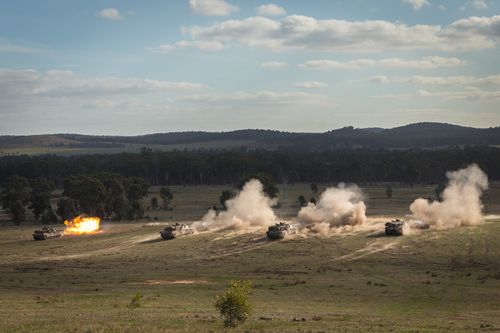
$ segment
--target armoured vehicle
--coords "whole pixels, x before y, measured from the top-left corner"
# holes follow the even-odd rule
[[[49,238],[59,237],[63,235],[63,232],[61,231],[56,230],[50,227],[43,227],[40,229],[38,229],[33,232],[33,239],[36,240],[45,240]]]
[[[404,233],[404,227],[406,226],[406,222],[398,219],[385,223],[385,234],[389,236],[402,236]]]
[[[274,225],[269,227],[267,232],[266,233],[268,238],[272,240],[281,239],[282,239],[289,235],[297,233],[296,232],[296,228],[290,224],[284,223],[285,222],[275,223]]]
[[[166,240],[172,239],[184,236],[193,234],[195,232],[188,225],[184,224],[175,223],[175,224],[168,225],[164,230],[160,232],[162,238]]]

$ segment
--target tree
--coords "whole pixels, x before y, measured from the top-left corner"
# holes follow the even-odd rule
[[[235,197],[235,192],[231,190],[223,190],[219,198],[219,201],[222,206],[224,210],[227,209],[226,205],[226,201],[227,201]]]
[[[52,224],[57,223],[57,217],[52,209],[50,209],[41,216],[41,220],[42,224]]]
[[[45,178],[37,177],[39,178],[34,178],[29,181],[31,189],[30,200],[31,204],[29,208],[32,209],[35,220],[38,222],[41,215],[47,212],[52,210],[51,206],[50,201],[51,192],[55,189],[54,183],[50,181]]]
[[[70,176],[65,182],[65,187],[64,194],[73,199],[77,204],[77,209],[84,213],[88,214],[95,217],[97,213],[104,212],[106,199],[106,189],[102,182],[97,178],[85,175]]]
[[[24,177],[20,177],[16,175],[11,177],[5,182],[4,189],[0,195],[0,199],[3,208],[7,213],[11,214],[12,220],[18,225],[26,220],[25,211],[25,206],[29,199],[29,185],[28,180]]]
[[[149,186],[142,178],[136,177],[125,178],[123,182],[129,203],[130,202],[138,201],[139,200],[146,196],[148,192]]]
[[[236,187],[241,190],[246,183],[252,179],[256,179],[260,181],[262,183],[264,192],[271,198],[275,198],[277,197],[279,193],[279,189],[276,185],[273,179],[269,174],[261,173],[255,173],[257,174],[253,174],[247,175],[242,177]]]
[[[385,187],[385,194],[388,199],[392,198],[393,192],[392,186],[388,184]]]
[[[162,187],[160,190],[160,195],[163,202],[163,209],[168,210],[169,208],[169,206],[173,198],[173,195],[171,191],[168,187]]]
[[[112,173],[101,173],[96,176],[102,183],[106,189],[105,207],[104,207],[106,218],[114,217],[115,219],[119,220],[125,215],[126,205],[126,197],[125,190],[123,182],[123,178],[121,175]]]
[[[13,220],[15,224],[19,225],[26,220],[24,204],[19,200],[17,200],[13,202],[10,205],[8,210],[11,215]]]
[[[311,183],[310,186],[310,188],[314,196],[316,196],[318,193],[318,185],[314,183]]]
[[[159,206],[158,199],[157,197],[152,197],[150,201],[151,207],[154,210],[158,209]]]
[[[55,184],[51,181],[45,178],[41,177],[37,177],[37,178],[30,179],[29,183],[32,190],[32,193],[51,193],[55,188]]]
[[[299,203],[301,207],[303,207],[307,205],[307,201],[303,195],[300,195],[298,198]]]
[[[78,211],[76,209],[75,204],[73,199],[69,198],[63,198],[58,201],[56,213],[61,217],[62,221],[68,220],[72,219],[78,215]]]
[[[143,218],[144,214],[144,210],[140,201],[138,200],[131,202],[131,203],[127,210],[127,219],[130,220],[136,220],[136,221]]]
[[[50,195],[51,194],[43,192],[45,193],[32,193],[30,209],[32,209],[34,215],[35,221],[39,221],[40,216],[46,211],[51,210],[50,199]]]
[[[251,289],[251,285],[249,281],[231,281],[229,285],[222,294],[216,296],[216,301],[215,306],[224,320],[224,325],[227,327],[235,327],[245,322],[249,317],[253,308],[249,302],[248,297]]]
[[[115,220],[120,221],[126,217],[127,213],[127,208],[128,204],[127,199],[125,195],[121,195],[119,196],[113,197],[111,204],[111,210],[114,214],[114,218]]]

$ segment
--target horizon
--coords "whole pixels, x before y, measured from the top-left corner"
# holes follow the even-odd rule
[[[0,135],[31,135],[70,134],[112,136],[128,136],[180,132],[228,132],[247,129],[266,129],[287,132],[320,133],[349,126],[357,128],[393,128],[421,122],[449,123],[464,127],[487,128],[500,126],[500,74],[498,70],[500,27],[500,2],[490,0],[386,0],[375,3],[367,0],[346,3],[320,0],[305,3],[300,1],[177,0],[168,2],[104,1],[67,2],[60,0],[43,3],[32,0],[0,3]]]
[[[69,133],[49,133],[27,134],[0,134],[0,137],[12,136],[16,137],[31,136],[46,136],[69,135],[85,136],[108,137],[130,137],[169,134],[184,133],[209,133],[213,134],[218,133],[229,133],[243,131],[268,131],[295,134],[323,134],[332,131],[341,130],[347,128],[353,128],[353,130],[368,130],[372,129],[389,130],[416,125],[426,124],[437,125],[447,125],[464,128],[477,129],[483,130],[499,128],[500,126],[479,127],[469,126],[465,126],[456,124],[440,122],[428,122],[424,121],[422,122],[411,123],[399,126],[391,127],[357,127],[350,125],[330,129],[325,131],[317,132],[294,131],[280,130],[268,128],[244,128],[220,131],[212,130],[214,131],[206,130],[208,131],[200,130],[192,130],[161,132],[154,132],[146,133],[117,135],[101,134],[92,134],[68,132]]]

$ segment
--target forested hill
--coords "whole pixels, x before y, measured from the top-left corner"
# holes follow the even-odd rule
[[[79,153],[85,153],[84,149],[94,149],[88,153],[103,152],[115,152],[139,150],[143,146],[161,150],[179,150],[216,149],[221,150],[241,147],[265,149],[272,149],[292,147],[312,151],[359,147],[372,148],[433,148],[446,147],[452,145],[500,145],[500,127],[495,127],[483,129],[440,123],[430,123],[426,122],[388,129],[378,128],[359,128],[347,127],[322,133],[297,133],[268,130],[251,129],[226,132],[185,132],[163,133],[135,136],[100,136],[69,134],[39,135],[27,136],[0,136],[0,153],[6,154],[15,153],[56,153],[60,151]]]

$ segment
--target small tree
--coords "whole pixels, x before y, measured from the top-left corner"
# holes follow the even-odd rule
[[[160,195],[162,199],[163,203],[163,208],[166,210],[168,210],[170,204],[173,199],[173,195],[170,189],[166,187],[162,187],[160,190]]]
[[[306,198],[302,195],[301,194],[298,198],[299,203],[301,207],[303,207],[307,205],[307,202]]]
[[[132,298],[127,307],[130,311],[131,316],[132,315],[134,314],[134,310],[142,306],[140,302],[142,297],[142,295],[138,293],[136,293]]]
[[[385,188],[385,194],[388,199],[392,198],[393,192],[392,186],[388,184],[387,184]]]
[[[226,206],[226,201],[230,200],[231,199],[235,196],[235,193],[233,191],[229,190],[223,190],[219,198],[219,201],[220,203],[223,207],[224,209],[228,208]]]
[[[248,299],[251,288],[251,283],[248,281],[231,281],[229,285],[223,293],[216,296],[216,301],[215,306],[224,320],[224,325],[227,327],[235,327],[245,322],[249,317],[252,311],[252,307]]]

